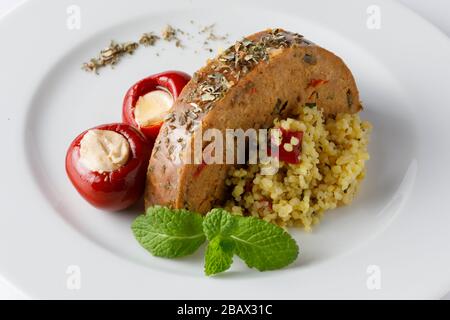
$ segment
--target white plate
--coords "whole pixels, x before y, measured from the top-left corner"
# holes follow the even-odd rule
[[[450,132],[447,120],[450,116],[450,46],[448,38],[405,8],[389,1],[377,1],[381,14],[381,29],[369,29],[366,24],[369,1],[231,1],[211,5],[211,1],[125,1],[50,0],[28,2],[0,21],[1,54],[0,58],[1,138],[0,275],[32,297],[47,298],[263,298],[271,299],[332,298],[439,298],[450,289],[450,207],[447,200],[449,194]],[[209,279],[203,275],[202,251],[191,257],[175,261],[153,258],[137,244],[130,231],[130,224],[139,209],[117,214],[97,211],[84,202],[71,186],[64,172],[64,156],[69,143],[76,134],[94,125],[120,120],[122,98],[126,89],[139,78],[164,70],[177,69],[193,73],[212,54],[202,49],[199,34],[182,51],[171,44],[161,44],[154,48],[139,48],[134,57],[125,59],[113,70],[102,70],[99,77],[80,71],[80,64],[92,56],[111,39],[122,41],[138,38],[142,32],[160,30],[168,23],[185,30],[198,30],[197,24],[217,23],[217,33],[228,33],[231,40],[268,27],[279,27],[298,32],[340,55],[354,72],[365,108],[361,116],[374,124],[367,177],[354,204],[328,213],[321,224],[310,234],[300,231],[293,232],[301,248],[300,258],[295,264],[283,270],[263,273],[248,269],[236,258],[232,270],[221,276]],[[69,30],[66,24],[68,7],[74,4],[81,8],[81,30]],[[70,290],[70,266],[78,266],[81,272],[81,289]],[[381,288],[373,290],[370,280],[380,274]],[[213,49],[227,44],[214,43]]]

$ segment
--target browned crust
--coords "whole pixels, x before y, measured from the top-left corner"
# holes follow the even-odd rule
[[[245,38],[252,43],[285,37],[280,43],[274,40],[274,47],[269,50],[269,57],[250,66],[246,72],[236,69],[224,71],[222,59],[236,47],[232,46],[197,72],[186,86],[174,105],[172,113],[163,126],[156,142],[149,165],[145,198],[145,208],[156,204],[169,206],[175,208],[185,208],[203,213],[207,212],[216,200],[221,199],[224,193],[224,181],[228,166],[219,164],[205,166],[194,164],[186,165],[174,162],[178,156],[182,161],[187,159],[190,149],[189,144],[200,129],[216,128],[222,131],[226,128],[257,128],[270,126],[275,117],[286,117],[292,113],[296,104],[315,103],[327,116],[342,112],[354,113],[361,110],[358,91],[353,76],[340,58],[296,34],[277,29],[259,32]],[[226,86],[219,86],[224,93],[212,101],[204,101],[199,88],[204,88],[205,82],[210,83],[210,77],[219,73],[223,76]],[[317,87],[311,86],[311,79],[327,79],[326,83]],[[280,101],[287,104],[281,113],[274,114],[274,108]],[[259,91],[256,96],[249,95],[256,86]],[[244,107],[256,103],[261,107]],[[201,166],[203,167],[201,174],[197,174]],[[350,92],[350,100],[346,90]]]

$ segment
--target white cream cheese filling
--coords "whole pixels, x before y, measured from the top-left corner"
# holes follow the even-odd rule
[[[102,130],[94,129],[88,131],[83,137],[80,143],[80,161],[82,165],[91,171],[93,171],[101,173],[114,171],[126,164],[130,155],[130,146],[126,138],[122,135],[116,132],[109,130]]]
[[[154,90],[140,97],[137,102],[135,107],[134,114],[136,121],[140,127],[145,127],[162,121],[172,106],[173,102],[173,98],[170,93],[164,90]]]

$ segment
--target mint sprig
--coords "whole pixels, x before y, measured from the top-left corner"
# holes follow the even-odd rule
[[[205,274],[209,276],[226,271],[231,267],[233,260],[234,249],[235,245],[233,241],[229,239],[223,239],[219,236],[215,236],[208,244],[205,255],[205,264],[204,268]]]
[[[238,220],[237,229],[231,236],[235,243],[235,252],[250,268],[254,267],[260,271],[273,270],[285,267],[297,259],[299,249],[294,239],[283,229],[275,225],[254,217],[234,217]]]
[[[205,254],[205,274],[209,276],[228,270],[232,264],[234,253],[238,256],[251,268],[255,268],[260,271],[273,270],[285,267],[297,259],[299,250],[295,240],[283,229],[267,222],[253,217],[244,217],[234,216],[223,209],[213,209],[204,217],[186,210],[174,210],[164,207],[156,206],[148,209],[145,215],[140,216],[133,222],[132,229],[135,236],[140,244],[155,256],[171,258],[184,256],[195,252],[207,238],[208,242]]]
[[[217,208],[211,210],[205,217],[203,221],[203,230],[208,240],[211,241],[217,236],[228,237],[235,232],[237,226],[237,222],[236,217],[232,215],[223,209]]]
[[[155,206],[148,209],[145,215],[142,215],[136,218],[131,227],[135,237],[142,246],[155,256],[171,258],[186,256],[195,252],[205,241],[202,224],[203,220],[202,216],[182,209],[174,210],[165,207]]]

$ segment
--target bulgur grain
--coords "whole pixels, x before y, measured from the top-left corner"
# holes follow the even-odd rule
[[[234,214],[255,216],[284,227],[289,226],[296,226],[303,227],[307,231],[311,230],[312,226],[320,221],[324,211],[335,208],[340,205],[350,204],[358,189],[359,184],[365,174],[365,161],[369,159],[367,148],[371,124],[366,121],[361,121],[358,114],[349,114],[345,113],[337,114],[335,118],[324,118],[323,113],[315,107],[299,107],[297,119],[289,118],[285,120],[275,120],[274,127],[286,130],[303,131],[301,161],[297,164],[288,164],[281,161],[279,171],[273,175],[261,175],[261,169],[268,164],[260,164],[250,165],[246,168],[232,169],[226,182],[232,189],[232,199],[227,201],[226,208]],[[292,145],[299,143],[291,140]]]

